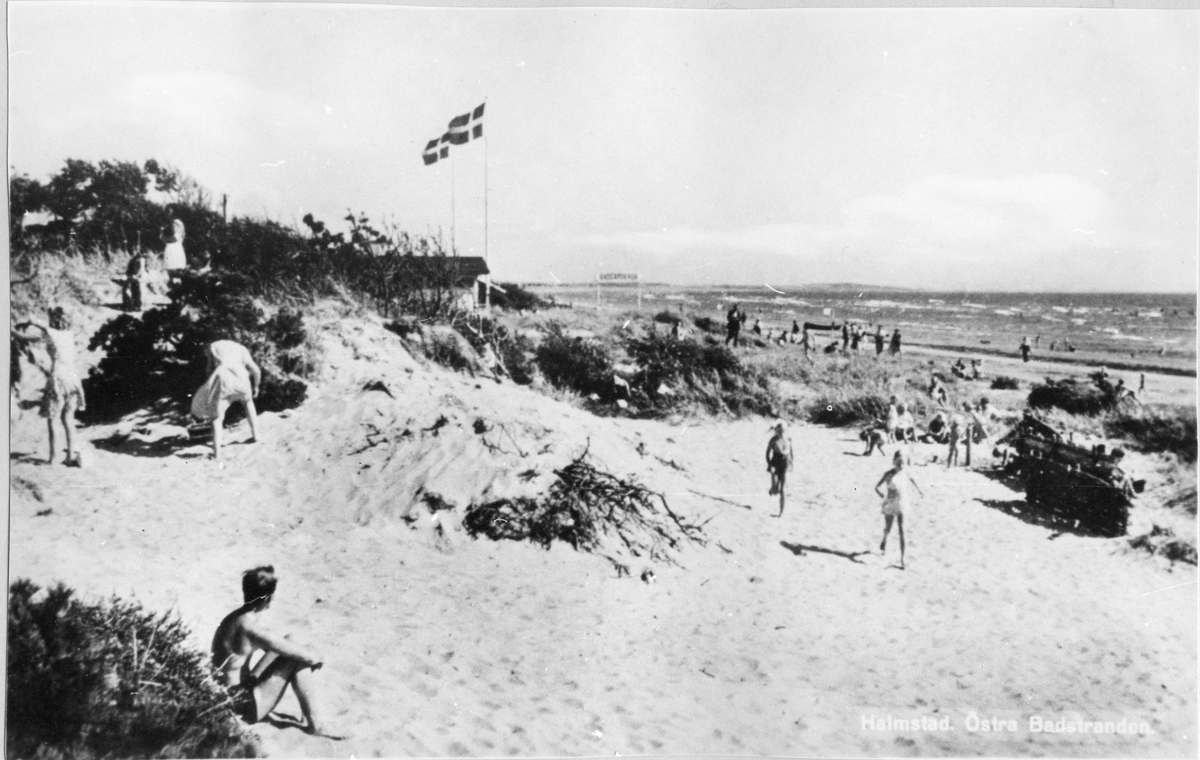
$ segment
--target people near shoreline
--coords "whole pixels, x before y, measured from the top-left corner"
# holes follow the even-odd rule
[[[878,356],[882,355],[884,349],[885,339],[882,325],[877,325],[876,331],[874,335],[876,354]]]
[[[251,426],[251,443],[258,440],[258,425],[254,399],[258,395],[261,379],[261,371],[245,347],[233,341],[219,340],[210,344],[207,350],[207,369],[208,379],[194,395],[191,406],[191,414],[200,420],[212,422],[214,458],[220,461],[224,416],[231,403],[242,403]]]
[[[850,341],[850,337],[851,333],[849,323],[843,321],[842,326],[842,352],[844,353],[848,352]]]
[[[1031,348],[1028,338],[1026,336],[1022,338],[1019,348],[1023,361],[1027,363],[1029,360]]]
[[[46,418],[49,442],[48,463],[53,464],[57,454],[56,419],[63,425],[67,451],[64,463],[68,466],[82,467],[82,460],[75,446],[75,413],[86,410],[84,390],[76,368],[76,348],[69,318],[61,305],[48,308],[48,326],[29,321],[18,324],[15,328],[23,343],[23,350],[27,352],[29,343],[43,341],[50,367],[44,368],[46,379],[41,406],[41,415]],[[27,335],[26,330],[39,330],[40,336]]]
[[[786,495],[785,490],[787,473],[793,462],[793,449],[792,444],[786,433],[786,422],[780,421],[773,426],[773,434],[767,444],[766,453],[767,470],[771,475],[771,484],[769,495],[779,495],[779,513],[775,516],[780,517],[784,513]]]
[[[188,263],[184,247],[185,230],[184,223],[177,218],[164,228],[162,238],[164,243],[163,266],[167,273],[170,282],[177,281],[182,278],[188,267]]]
[[[976,380],[982,379],[981,378],[982,359],[972,359],[970,364],[971,370],[971,379]]]
[[[275,708],[290,686],[297,698],[305,722],[302,727],[308,734],[336,740],[346,737],[332,732],[323,720],[315,674],[325,664],[319,656],[271,630],[263,619],[271,604],[277,585],[274,568],[268,565],[247,570],[242,577],[243,604],[224,618],[216,630],[211,647],[215,677],[225,687],[238,716],[248,724],[264,720]],[[256,662],[251,662],[257,652],[263,652]]]
[[[881,555],[886,554],[886,544],[893,522],[897,525],[900,547],[900,569],[904,569],[905,553],[904,516],[910,506],[909,485],[915,488],[919,494],[924,495],[922,490],[907,468],[905,457],[902,451],[896,451],[893,457],[893,466],[882,477],[875,487],[875,491],[882,499],[881,511],[885,520],[884,531],[880,546]],[[886,492],[880,490],[886,486]]]
[[[813,341],[811,333],[806,328],[802,333],[801,345],[803,349],[805,359],[812,363],[810,351],[814,349]]]
[[[894,356],[901,354],[901,333],[898,327],[893,332],[890,340],[889,353]]]
[[[1140,374],[1140,378],[1139,387],[1137,392],[1140,397],[1144,393],[1146,385],[1145,380],[1147,379],[1144,372]]]
[[[851,329],[851,343],[850,347],[852,352],[856,354],[860,352],[860,346],[863,335],[862,329],[858,324],[854,324]]]
[[[796,337],[801,333],[801,329],[798,321],[794,319],[791,331],[793,338],[793,342],[796,342]]]
[[[756,335],[762,335],[762,328],[760,319],[756,317],[753,324],[752,328],[752,332]]]

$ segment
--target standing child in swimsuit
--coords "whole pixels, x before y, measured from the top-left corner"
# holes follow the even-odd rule
[[[70,330],[70,323],[63,308],[58,306],[48,309],[49,327],[26,321],[16,326],[18,332],[30,328],[40,330],[43,336],[29,340],[43,340],[50,361],[40,414],[47,418],[49,441],[48,463],[53,464],[57,451],[55,420],[59,418],[64,429],[67,447],[66,466],[81,467],[81,460],[75,448],[75,413],[86,409],[83,387],[76,370],[74,337]]]
[[[767,468],[771,475],[771,482],[770,495],[779,494],[779,512],[777,517],[782,517],[785,505],[785,496],[786,474],[791,465],[793,453],[791,441],[785,436],[786,424],[782,420],[774,426],[774,433],[767,446],[766,453]]]
[[[948,438],[947,469],[958,463],[959,450],[958,445],[964,434],[965,422],[963,418],[959,413],[955,412],[949,419],[947,428]]]
[[[885,527],[879,553],[885,554],[887,538],[894,520],[897,525],[900,544],[900,569],[904,570],[905,544],[903,517],[908,508],[910,499],[908,495],[907,485],[911,484],[923,496],[921,489],[906,467],[905,458],[902,452],[898,451],[893,456],[893,467],[885,473],[875,488],[876,493],[883,498],[881,511],[885,518]],[[886,485],[886,494],[880,489]]]

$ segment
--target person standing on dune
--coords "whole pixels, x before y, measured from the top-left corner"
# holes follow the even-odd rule
[[[885,473],[874,489],[883,500],[881,510],[885,520],[884,532],[880,547],[881,556],[886,552],[886,542],[894,520],[897,525],[900,544],[900,569],[904,569],[905,550],[904,515],[908,509],[910,500],[907,487],[909,483],[923,496],[922,490],[906,468],[905,457],[901,451],[896,451],[893,457],[893,467]],[[886,485],[886,494],[880,489]]]
[[[192,399],[191,412],[198,420],[212,420],[214,458],[220,462],[224,415],[232,402],[242,403],[251,427],[250,443],[258,440],[258,428],[256,411],[253,399],[257,397],[261,381],[261,371],[245,347],[233,341],[220,340],[212,343],[207,350],[207,368],[208,378]]]
[[[162,239],[165,245],[163,256],[163,266],[168,274],[169,282],[175,282],[181,279],[187,269],[188,264],[184,247],[185,229],[183,222],[178,219],[173,219],[171,223],[164,228]]]
[[[885,340],[881,323],[877,328],[874,337],[876,351],[876,355],[879,356],[883,353]]]
[[[793,448],[790,439],[785,435],[786,423],[780,420],[774,426],[774,433],[767,445],[766,454],[767,469],[771,476],[771,487],[768,495],[779,494],[779,512],[776,516],[781,517],[785,507],[785,491],[787,471],[791,468],[793,457]]]
[[[269,630],[261,619],[273,600],[277,582],[273,566],[262,566],[244,572],[242,580],[244,603],[224,618],[215,633],[211,648],[216,679],[227,689],[237,715],[248,723],[255,723],[267,717],[276,707],[289,685],[295,693],[305,720],[303,728],[309,734],[335,740],[347,738],[330,732],[321,720],[314,679],[315,672],[323,667],[322,659],[289,641],[289,636],[279,636]],[[250,659],[260,649],[263,654],[253,666]]]

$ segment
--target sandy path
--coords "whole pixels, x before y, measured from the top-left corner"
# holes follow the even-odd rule
[[[324,683],[333,718],[355,736],[340,744],[265,725],[254,728],[275,756],[758,754],[1192,756],[1196,754],[1196,571],[1190,566],[1165,567],[1119,550],[1120,541],[1055,534],[988,506],[1011,506],[1022,496],[977,472],[916,467],[927,494],[909,517],[909,570],[894,570],[895,536],[886,559],[863,553],[877,545],[882,524],[872,486],[887,466],[883,458],[859,458],[860,442],[844,432],[801,426],[792,431],[801,462],[790,508],[777,520],[761,458],[768,427],[762,420],[681,425],[600,419],[524,390],[422,369],[371,330],[345,338],[346,351],[314,398],[288,416],[265,415],[266,442],[233,447],[223,470],[186,448],[161,458],[95,449],[91,468],[80,471],[13,460],[11,574],[44,583],[60,579],[89,595],[135,595],[151,608],[176,607],[204,649],[219,617],[237,604],[237,573],[258,562],[274,562],[282,578],[275,619],[325,654]],[[456,500],[477,493],[520,492],[511,470],[560,466],[589,439],[596,458],[617,474],[632,473],[669,494],[673,507],[707,523],[708,546],[684,550],[680,568],[656,566],[657,583],[617,577],[608,561],[569,549],[470,540],[457,527],[462,507],[436,521],[412,495],[418,486]],[[1154,734],[1133,737],[1030,734],[1033,715],[1145,720]],[[863,715],[951,717],[954,731],[898,733],[863,730]],[[30,452],[41,444],[41,422],[29,414],[14,426],[14,452]],[[1018,719],[1015,734],[969,732],[966,715]],[[510,427],[512,439],[493,431],[484,447],[470,425],[476,415]],[[383,376],[397,397],[359,391],[364,380]],[[355,454],[372,425],[389,440]],[[421,432],[443,413],[450,421],[436,435]]]

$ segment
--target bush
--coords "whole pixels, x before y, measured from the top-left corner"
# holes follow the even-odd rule
[[[268,319],[250,295],[251,284],[245,276],[222,273],[188,279],[171,289],[171,303],[144,312],[140,317],[124,313],[101,326],[89,341],[89,350],[104,349],[105,355],[83,382],[89,406],[84,418],[99,420],[116,417],[166,398],[182,407],[206,379],[206,346],[218,339],[234,340],[246,347],[264,372],[255,405],[259,411],[280,411],[298,406],[307,395],[307,385],[300,377],[312,376],[317,366],[299,313],[285,309]]]
[[[653,321],[655,322],[673,325],[682,322],[682,316],[668,310],[663,310],[654,315]]]
[[[997,376],[991,383],[990,388],[997,390],[1017,390],[1020,386],[1018,379],[1007,376]]]
[[[491,304],[496,307],[514,311],[535,311],[551,306],[550,302],[543,299],[535,293],[525,289],[515,283],[499,283],[504,292],[494,290],[491,294]]]
[[[431,361],[457,372],[472,371],[477,366],[477,362],[464,351],[460,336],[441,332],[432,332],[425,347],[425,354]]]
[[[258,745],[227,706],[229,697],[209,676],[205,657],[188,647],[189,633],[177,616],[149,614],[139,605],[114,598],[107,603],[87,604],[73,598],[73,592],[60,584],[35,601],[39,588],[27,580],[18,580],[10,586],[8,621],[8,682],[6,754],[10,757],[70,758],[231,757],[258,756]]]
[[[1095,416],[1108,409],[1108,400],[1103,392],[1094,386],[1065,380],[1035,385],[1028,396],[1028,404],[1035,409],[1057,408],[1072,414]]]
[[[630,357],[641,368],[632,380],[631,387],[641,405],[653,413],[665,413],[689,404],[699,405],[711,414],[721,412],[772,414],[777,406],[767,375],[742,364],[734,353],[725,346],[715,343],[676,339],[667,334],[651,332],[644,337],[628,339],[625,348]],[[659,394],[659,388],[665,384],[672,391],[668,394]]]
[[[694,325],[700,330],[706,333],[724,334],[724,326],[712,318],[707,316],[695,316],[693,320]]]
[[[889,397],[876,394],[858,394],[854,395],[830,395],[819,397],[809,405],[809,420],[814,423],[832,426],[845,426],[867,424],[879,419],[886,419],[889,402]]]
[[[549,382],[556,387],[573,390],[584,395],[597,394],[606,399],[611,398],[613,389],[613,364],[607,350],[596,341],[566,337],[558,325],[551,324],[546,335],[536,350],[537,366]]]
[[[1104,430],[1108,436],[1129,441],[1132,447],[1145,452],[1171,452],[1188,462],[1195,462],[1197,458],[1197,424],[1196,409],[1192,407],[1153,406],[1143,408],[1131,414],[1115,413],[1104,419]]]

